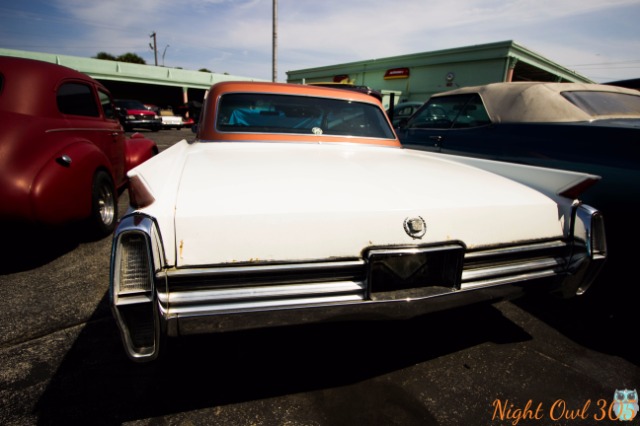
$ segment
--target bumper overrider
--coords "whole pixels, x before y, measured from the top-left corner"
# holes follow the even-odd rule
[[[587,290],[606,258],[606,244],[603,219],[598,211],[588,206],[575,204],[571,229],[572,238],[540,241],[526,241],[514,244],[468,250],[462,242],[396,247],[368,247],[360,258],[289,263],[273,263],[212,266],[201,268],[167,268],[158,227],[151,217],[135,213],[123,218],[113,240],[110,283],[110,295],[112,310],[120,330],[127,356],[136,361],[150,361],[158,356],[161,338],[172,336],[328,321],[372,319],[401,319],[484,301],[493,301],[516,296],[529,288],[558,293],[565,297],[581,294]]]

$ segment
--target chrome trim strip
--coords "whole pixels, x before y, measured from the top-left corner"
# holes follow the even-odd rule
[[[46,130],[45,133],[69,132],[86,131],[96,132],[125,134],[123,130],[115,128],[103,128],[97,127],[99,128],[90,127],[84,128],[79,127],[75,128],[55,128]],[[110,121],[115,124],[117,121],[117,119],[111,119]],[[93,118],[98,118],[96,117],[90,117]]]
[[[529,261],[524,261],[506,265],[501,265],[493,267],[484,267],[468,270],[463,270],[462,275],[462,283],[463,283],[489,277],[503,276],[523,272],[563,266],[564,262],[558,259],[549,258],[547,259],[540,259]]]
[[[524,281],[550,277],[558,275],[558,273],[552,270],[542,270],[544,271],[533,272],[525,274],[516,275],[512,275],[500,278],[495,278],[487,280],[476,281],[468,283],[463,283],[460,290],[470,290],[478,288],[489,287],[499,285],[511,284]]]
[[[249,312],[245,311],[230,312],[218,311],[209,316],[204,313],[197,313],[192,316],[184,315],[178,317],[166,318],[168,335],[173,336],[242,330],[333,321],[405,319],[480,302],[492,302],[522,295],[525,286],[520,283],[491,286],[479,291],[471,291],[449,290],[430,297],[409,300],[405,299],[374,301],[339,302],[331,304],[315,305],[307,305],[301,310],[300,306],[289,309],[281,309],[277,307]]]
[[[568,245],[564,242],[559,240],[552,240],[554,241],[541,242],[537,243],[497,248],[465,252],[465,259],[473,259],[479,257],[486,257],[509,254],[513,254],[538,250],[547,250],[566,247]]]
[[[169,310],[168,318],[176,317],[180,318],[192,316],[198,316],[222,313],[238,313],[269,310],[278,310],[305,305],[314,306],[324,306],[337,303],[352,302],[363,302],[362,298],[355,295],[344,295],[338,296],[307,299],[266,300],[266,301],[243,303],[233,303],[218,305],[209,304],[192,306],[176,307]]]
[[[223,302],[237,300],[251,300],[269,298],[278,298],[307,295],[311,296],[320,295],[318,296],[340,293],[358,293],[362,296],[364,294],[365,286],[364,282],[344,281],[339,281],[335,282],[326,282],[292,285],[243,287],[237,288],[226,288],[215,290],[176,291],[171,293],[168,297],[171,309],[177,305],[196,304],[200,302],[207,302],[213,300]],[[288,301],[282,301],[286,304]]]
[[[436,245],[420,247],[409,247],[405,248],[401,247],[397,248],[389,247],[391,248],[376,248],[369,250],[367,258],[368,258],[375,254],[413,254],[433,252],[442,252],[448,250],[459,250],[465,247],[461,244],[448,244],[446,245]]]
[[[343,268],[361,267],[365,265],[365,260],[351,260],[347,261],[325,262],[313,262],[293,264],[268,264],[240,266],[229,266],[202,268],[184,268],[168,270],[160,273],[170,279],[183,277],[216,276],[230,274],[248,274],[269,272],[269,273],[316,270],[318,271],[329,270],[335,270]]]

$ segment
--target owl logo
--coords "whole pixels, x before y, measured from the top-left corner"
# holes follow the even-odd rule
[[[633,420],[638,412],[639,407],[638,402],[638,394],[636,390],[631,390],[625,389],[623,390],[616,390],[614,394],[614,399],[613,410],[617,417],[621,421],[629,421]]]

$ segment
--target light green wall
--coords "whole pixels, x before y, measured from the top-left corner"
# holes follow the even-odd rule
[[[348,75],[353,84],[369,86],[384,93],[390,91],[402,93],[398,100],[425,101],[432,94],[461,87],[506,81],[509,65],[513,61],[527,64],[542,72],[555,76],[560,80],[592,83],[592,81],[569,70],[511,41],[504,41],[495,43],[385,58],[291,71],[287,72],[287,82],[292,83],[331,81],[335,75]],[[410,68],[410,78],[384,80],[385,70],[403,67]],[[446,77],[450,73],[456,76],[449,82]]]

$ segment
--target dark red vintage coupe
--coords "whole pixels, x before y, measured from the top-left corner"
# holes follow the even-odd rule
[[[117,220],[117,196],[127,185],[127,171],[145,161],[158,152],[156,144],[139,133],[127,138],[121,125],[108,90],[98,82],[84,74],[56,64],[27,59],[0,56],[0,222],[4,224],[17,222],[53,225],[88,220],[93,231],[100,235],[106,235],[113,231]]]

